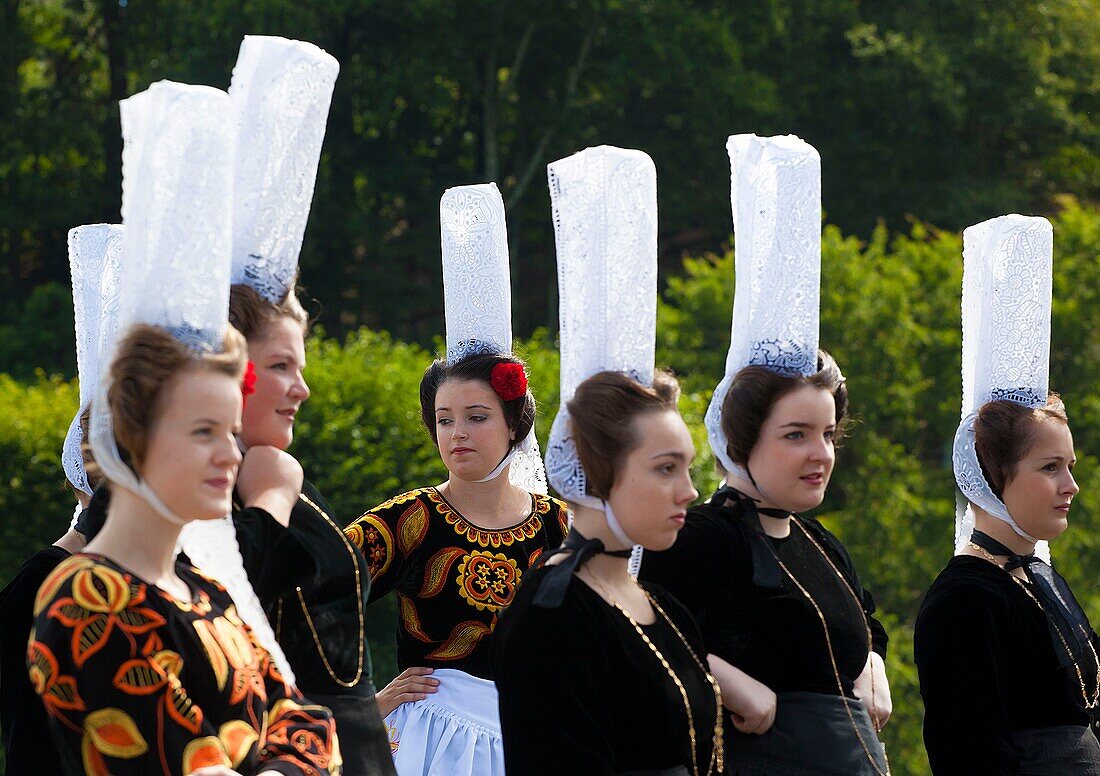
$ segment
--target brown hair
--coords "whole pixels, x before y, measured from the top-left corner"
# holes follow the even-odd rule
[[[745,367],[736,374],[722,405],[722,428],[728,441],[727,453],[732,461],[743,466],[747,465],[749,455],[759,439],[760,431],[775,404],[786,395],[802,386],[810,386],[828,391],[835,399],[836,440],[841,438],[848,411],[848,397],[845,379],[832,356],[824,350],[818,350],[817,372],[808,376],[784,376],[766,367],[753,365]]]
[[[258,341],[264,339],[268,325],[281,317],[288,317],[300,324],[304,334],[309,324],[309,317],[298,299],[293,286],[281,302],[275,303],[268,301],[253,288],[245,284],[235,284],[230,287],[229,323],[249,341]]]
[[[109,370],[107,399],[112,417],[115,440],[124,459],[140,467],[146,453],[149,432],[160,411],[163,387],[175,376],[189,370],[204,370],[229,376],[238,381],[242,379],[246,363],[246,347],[242,336],[232,328],[226,328],[222,353],[198,353],[183,344],[163,328],[146,324],[134,324],[120,340]],[[88,467],[89,477],[104,477],[94,463]]]
[[[993,492],[1000,498],[1004,488],[1016,473],[1017,466],[1026,455],[1034,442],[1036,427],[1039,422],[1054,421],[1069,425],[1063,402],[1057,394],[1050,392],[1044,406],[1031,408],[1009,400],[996,400],[985,403],[980,409],[974,425],[975,437],[975,451],[985,477]]]
[[[570,417],[571,431],[586,478],[588,494],[603,499],[608,498],[623,460],[640,442],[631,421],[643,413],[676,409],[680,391],[677,380],[668,372],[656,370],[651,387],[644,385],[623,372],[605,371],[593,375],[582,382],[567,405]]]
[[[514,356],[491,353],[482,353],[468,356],[450,364],[444,359],[437,359],[426,369],[420,385],[420,400],[422,421],[433,442],[438,446],[435,415],[435,402],[439,387],[448,380],[469,381],[479,381],[489,385],[493,370],[497,365],[507,363],[523,366],[523,362]],[[512,443],[513,447],[523,441],[528,435],[535,421],[537,407],[529,389],[523,396],[507,401],[500,399],[508,428],[516,433]]]

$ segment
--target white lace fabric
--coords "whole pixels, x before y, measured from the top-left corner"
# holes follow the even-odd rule
[[[736,374],[747,365],[759,365],[788,376],[813,374],[817,363],[820,293],[821,221],[821,178],[819,154],[811,145],[793,135],[762,138],[751,134],[730,136],[726,144],[731,166],[731,201],[734,228],[736,277],[730,344],[723,377],[713,395],[704,420],[713,453],[726,470],[749,480],[748,474],[728,457],[728,440],[722,428],[721,408]]]
[[[964,230],[962,312],[962,419],[954,440],[952,459],[957,485],[967,500],[1010,525],[1021,537],[1034,541],[1014,520],[1000,498],[995,495],[981,471],[974,445],[974,422],[981,407],[989,401],[1007,399],[1031,408],[1044,405],[1047,400],[1050,344],[1053,255],[1053,228],[1045,218],[1012,214],[994,218]],[[965,546],[973,529],[973,514],[969,506],[956,515],[956,547]],[[1044,542],[1038,550],[1050,557]]]
[[[267,300],[276,303],[283,300],[297,277],[299,256],[308,219],[332,94],[339,69],[337,60],[313,44],[276,37],[246,36],[242,42],[229,89],[238,130],[234,177],[233,282],[249,284]]]
[[[570,430],[568,405],[581,381],[601,371],[622,371],[647,386],[653,382],[655,352],[657,273],[657,173],[650,157],[638,150],[601,146],[587,149],[547,165],[557,252],[561,358],[560,407],[551,429],[546,459],[549,482],[565,500],[604,510],[604,502],[587,494],[587,481]],[[613,532],[619,527],[609,509],[605,512]]]
[[[109,224],[96,224],[76,227],[69,231],[67,243],[72,283],[79,392],[79,407],[66,434],[62,452],[62,464],[68,480],[75,488],[90,496],[93,490],[88,480],[81,448],[84,437],[79,421],[84,408],[91,403],[98,383],[100,366],[105,364],[110,350],[117,336],[120,274],[122,255],[122,226]]]
[[[479,353],[511,354],[512,348],[510,263],[504,202],[495,183],[453,187],[446,190],[440,200],[441,245],[444,284],[447,360],[451,363]],[[526,491],[543,494],[547,492],[546,477],[533,424],[530,432],[486,479],[494,479],[507,464],[510,483]]]
[[[233,212],[233,157],[237,128],[225,118],[232,114],[229,95],[217,89],[162,81],[120,103],[123,140],[123,260],[118,287],[118,335],[136,323],[159,325],[197,353],[220,351],[228,324]],[[202,524],[188,521],[173,513],[147,484],[123,461],[116,443],[108,400],[110,359],[103,359],[91,415],[91,442],[96,461],[114,486],[126,488],[146,500],[163,518],[183,527],[180,540],[201,572],[224,583],[239,613],[291,683],[294,676],[246,576],[231,526],[224,528],[225,519]]]

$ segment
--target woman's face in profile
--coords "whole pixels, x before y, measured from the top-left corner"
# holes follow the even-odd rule
[[[1068,516],[1072,500],[1079,491],[1072,472],[1076,463],[1071,432],[1067,424],[1050,418],[1037,420],[1033,425],[1033,442],[1017,465],[1013,476],[1006,483],[1001,497],[1010,515],[1025,532],[1040,540],[1050,540],[1062,534],[1068,526]]]
[[[672,546],[686,519],[686,508],[699,496],[690,478],[690,467],[696,453],[691,436],[678,410],[658,410],[637,415],[631,422],[631,429],[638,444],[625,457],[618,469],[608,499],[612,509],[627,535],[648,550],[665,550]]]

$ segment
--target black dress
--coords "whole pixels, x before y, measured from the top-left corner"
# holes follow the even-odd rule
[[[1045,614],[1018,581],[986,560],[970,556],[955,556],[937,578],[925,598],[914,627],[915,656],[925,708],[924,739],[934,774],[944,774],[1064,772],[1092,776],[1100,773],[1100,764],[1065,766],[1059,771],[1036,771],[1034,731],[1060,729],[1100,752],[1089,730],[1090,718],[1082,697],[1081,681],[1073,668],[1062,667],[1053,646]],[[1093,653],[1079,666],[1089,700],[1095,696],[1097,671]],[[1092,645],[1100,647],[1094,632]]]
[[[57,752],[50,743],[46,710],[30,682],[26,668],[27,638],[33,626],[33,603],[38,590],[47,576],[71,554],[60,547],[50,546],[30,557],[0,595],[0,715],[8,776],[40,776],[62,772]]]
[[[729,770],[737,774],[739,757],[765,762],[772,756],[769,741],[789,738],[792,746],[782,745],[780,750],[802,749],[824,773],[834,754],[838,769],[859,768],[885,772],[884,757],[863,705],[854,699],[854,683],[866,665],[869,647],[884,657],[889,636],[875,618],[873,597],[861,585],[850,557],[838,539],[812,518],[793,516],[789,537],[777,540],[763,535],[753,503],[737,491],[725,487],[705,503],[689,509],[685,526],[670,551],[645,553],[639,577],[660,584],[682,601],[698,622],[708,653],[716,655],[772,689],[778,697],[776,725],[762,737],[737,732],[727,711],[725,726]],[[813,603],[782,569],[784,565],[813,598]],[[785,762],[786,768],[803,767],[803,763]],[[828,629],[828,641],[820,618],[824,616]],[[875,766],[869,767],[868,754],[875,756]]]
[[[345,537],[330,508],[313,485],[306,481],[286,529],[260,508],[245,508],[235,492],[233,517],[245,569],[295,675],[298,687],[308,698],[331,708],[340,732],[345,776],[393,774],[389,743],[377,707],[371,677],[370,653],[364,630],[364,608],[371,590],[368,566],[361,552]]]
[[[563,502],[542,494],[531,494],[531,511],[522,521],[506,529],[485,529],[474,525],[449,504],[436,488],[422,488],[397,496],[364,514],[345,529],[349,538],[364,551],[370,564],[371,602],[396,590],[400,619],[397,632],[397,656],[399,670],[414,666],[455,669],[491,681],[493,676],[488,646],[501,609],[508,604],[526,574],[543,552],[560,546],[568,527],[568,509]]]
[[[683,696],[669,674],[626,617],[575,576],[570,581],[563,602],[556,608],[539,608],[531,602],[551,566],[529,572],[514,600],[501,617],[493,650],[493,668],[498,691],[507,772],[529,776],[568,774],[604,775],[640,772],[693,773],[692,747]],[[680,680],[689,698],[695,733],[695,761],[699,774],[716,773],[712,759],[717,708],[713,686],[695,659],[704,660],[703,643],[687,609],[657,585],[644,586],[691,645],[694,657],[659,611],[653,624],[640,626]]]
[[[328,710],[309,701],[284,681],[269,656],[238,616],[225,588],[178,560],[174,570],[190,590],[190,600],[179,600],[101,555],[78,553],[59,564],[43,583],[35,602],[35,625],[27,648],[26,665],[32,682],[45,708],[62,769],[49,773],[126,774],[181,776],[206,765],[223,765],[246,775],[268,770],[292,776],[311,776],[338,771],[334,723]]]

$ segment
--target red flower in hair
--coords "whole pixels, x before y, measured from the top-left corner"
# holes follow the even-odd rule
[[[522,365],[510,362],[502,362],[492,368],[490,378],[490,385],[503,401],[511,401],[522,397],[526,394],[528,386],[527,376]]]
[[[248,360],[242,383],[241,390],[245,403],[249,395],[256,393],[255,385],[257,378],[253,362]]]

